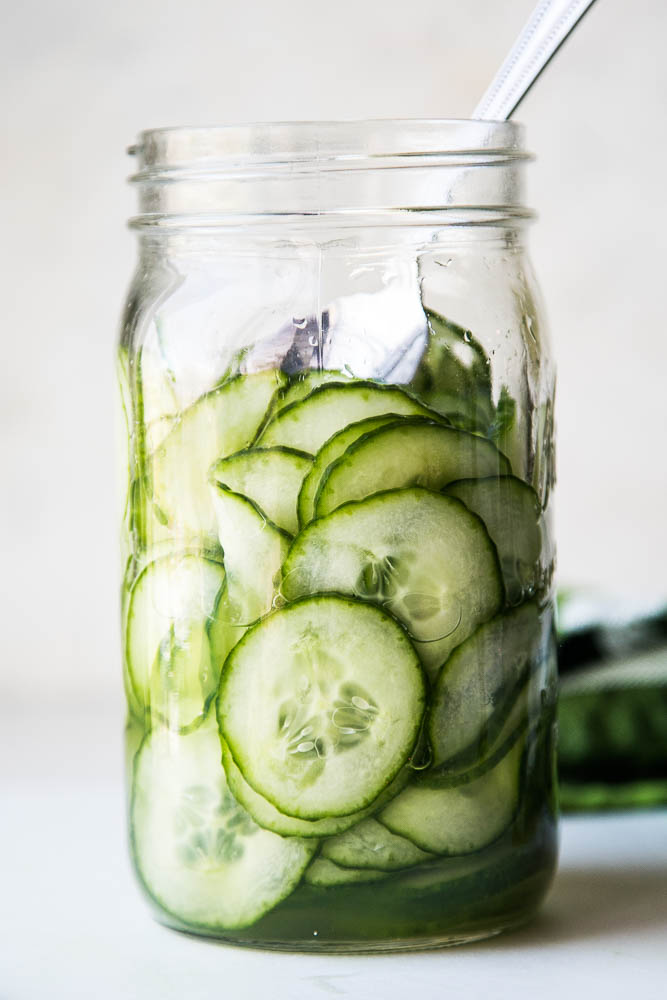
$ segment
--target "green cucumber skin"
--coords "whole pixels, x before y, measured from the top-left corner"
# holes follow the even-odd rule
[[[536,602],[529,602],[518,608],[503,612],[481,625],[451,653],[441,670],[434,685],[426,723],[429,741],[434,753],[433,765],[445,767],[457,760],[481,758],[491,748],[511,709],[515,695],[543,659],[546,633],[550,623],[549,616],[542,616]],[[480,722],[475,728],[469,724],[472,719]]]
[[[508,459],[487,439],[424,417],[415,416],[404,418],[363,435],[351,444],[343,454],[329,466],[319,484],[314,503],[316,517],[326,516],[346,502],[364,499],[381,491],[418,486],[437,492],[444,490],[449,483],[462,478],[460,463],[466,459],[474,468],[480,467],[484,476],[506,474],[511,471]],[[447,445],[460,452],[448,470],[446,463]],[[406,474],[406,465],[417,459],[411,472]],[[382,468],[378,460],[390,458]],[[396,463],[396,455],[403,457],[400,465]],[[430,453],[423,447],[428,442],[431,448]],[[433,461],[438,449],[442,453]],[[426,458],[431,459],[431,465],[426,465]]]
[[[379,814],[379,819],[392,832],[409,839],[424,851],[454,857],[474,853],[488,846],[500,837],[512,822],[520,806],[525,753],[524,740],[514,742],[493,767],[467,783],[443,788],[434,788],[418,784],[411,785]],[[462,811],[464,818],[463,831],[457,824],[457,814]],[[475,804],[475,796],[482,801]],[[418,807],[421,801],[423,813]]]
[[[346,816],[333,817],[317,820],[304,820],[281,812],[259,794],[246,782],[236,764],[222,736],[221,735],[222,760],[230,789],[240,803],[252,817],[258,826],[284,836],[298,836],[302,838],[316,838],[320,840],[340,834],[379,811],[407,785],[411,776],[410,768],[406,766],[367,808]]]
[[[395,413],[366,418],[355,422],[334,434],[324,443],[315,456],[312,468],[304,480],[298,499],[298,513],[299,525],[302,529],[315,517],[315,502],[319,486],[331,463],[342,454],[353,440],[373,429],[400,419]],[[342,445],[336,443],[344,441]]]
[[[370,818],[360,822],[345,832],[328,838],[323,844],[319,857],[332,861],[342,869],[382,871],[389,872],[410,868],[433,859],[434,855],[423,851],[409,840],[391,833],[377,818]]]
[[[403,412],[407,415],[421,415],[441,423],[447,423],[447,419],[422,404],[401,386],[369,381],[353,381],[341,383],[331,382],[317,387],[308,396],[284,408],[265,424],[253,443],[262,447],[287,446],[301,450],[312,456],[338,431],[361,419],[391,412]],[[325,431],[313,417],[313,412],[317,415],[320,409],[328,419],[324,421]],[[341,422],[341,415],[346,419]]]
[[[548,589],[552,572],[552,567],[542,565],[544,523],[542,510],[536,493],[530,485],[515,476],[504,475],[497,477],[455,480],[445,487],[445,492],[459,499],[483,520],[498,551],[508,604],[516,607],[536,594],[544,594]]]
[[[314,860],[304,874],[304,882],[315,887],[327,889],[353,884],[374,882],[384,879],[389,875],[388,871],[378,869],[362,868],[357,869],[339,865],[327,858],[319,856]]]

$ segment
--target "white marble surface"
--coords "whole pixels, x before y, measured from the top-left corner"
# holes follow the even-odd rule
[[[71,715],[54,710],[43,718],[18,714],[0,716],[0,774],[2,810],[0,832],[0,1000],[264,1000],[310,1000],[336,996],[365,1000],[402,1000],[406,997],[504,1000],[599,997],[664,1000],[667,980],[667,811],[570,819],[563,823],[561,869],[542,913],[529,927],[485,943],[431,953],[379,956],[313,956],[272,954],[221,945],[177,934],[154,923],[133,884],[125,850],[119,715],[111,708]]]

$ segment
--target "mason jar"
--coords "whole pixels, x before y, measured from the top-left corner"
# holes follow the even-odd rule
[[[242,944],[308,951],[414,949],[479,939],[526,921],[544,897],[555,867],[554,711],[556,688],[551,521],[554,371],[523,234],[533,215],[523,205],[524,142],[520,125],[475,121],[382,121],[161,129],[143,133],[135,146],[139,259],[127,300],[117,359],[126,435],[122,603],[123,667],[128,706],[129,841],[137,877],[159,920],[172,927]]]

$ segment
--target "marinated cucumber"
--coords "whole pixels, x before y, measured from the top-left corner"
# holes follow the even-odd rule
[[[136,760],[131,808],[131,840],[136,867],[149,894],[169,913],[188,926],[217,930],[245,927],[255,922],[296,887],[316,848],[316,841],[282,837],[259,828],[233,797],[228,788],[220,758],[219,740],[216,725],[208,720],[193,733],[180,736],[158,727],[146,737]]]
[[[465,854],[480,850],[500,836],[512,820],[519,802],[520,780],[520,768],[525,741],[520,738],[502,759],[491,769],[475,780],[449,788],[431,788],[420,785],[410,785],[394,799],[379,815],[381,822],[394,832],[410,840],[424,851],[449,855]]]
[[[130,543],[122,595],[127,696],[131,711],[127,758],[132,762],[131,839],[137,871],[168,923],[242,941],[307,941],[316,927],[326,942],[354,940],[355,913],[370,920],[363,934],[413,935],[423,904],[436,932],[459,897],[478,914],[487,872],[544,819],[544,802],[535,789],[549,772],[549,741],[537,724],[554,695],[549,573],[543,554],[546,528],[535,492],[515,475],[497,444],[514,419],[514,401],[505,394],[494,405],[488,358],[467,332],[429,318],[434,386],[415,376],[408,389],[316,370],[291,378],[276,370],[229,378],[181,412],[168,406],[168,381],[147,390],[140,360],[118,376],[134,406],[125,530]],[[395,886],[406,913],[388,920],[385,913]]]
[[[215,692],[220,666],[213,663],[206,621],[186,622],[172,622],[167,633],[159,644],[155,662],[151,670],[149,685],[150,690],[149,703],[152,716],[183,732],[189,731],[203,720]]]
[[[317,388],[304,399],[294,403],[280,411],[265,427],[257,442],[263,447],[279,445],[292,448],[314,455],[332,435],[352,423],[368,417],[390,413],[433,416],[432,412],[397,387],[378,383],[357,381],[342,383],[329,383]]]
[[[413,486],[422,486],[438,492],[457,478],[496,476],[510,471],[507,459],[487,439],[418,416],[387,425],[362,436],[349,446],[343,455],[330,465],[318,488],[315,499],[316,517],[330,513],[346,501],[360,500],[381,490]]]
[[[128,673],[135,703],[142,710],[150,710],[174,728],[186,729],[204,716],[217,688],[220,667],[232,643],[225,604],[225,573],[223,565],[197,553],[186,552],[162,557],[148,564],[138,577],[129,595],[126,627],[125,652]]]
[[[453,648],[463,641],[481,624],[500,610],[504,597],[496,551],[480,519],[458,500],[416,487],[380,493],[361,502],[350,502],[325,517],[314,521],[298,535],[291,547],[283,568],[282,594],[288,601],[310,594],[333,592],[348,594],[379,604],[404,623],[426,670],[433,679]]]
[[[148,452],[154,452],[162,443],[171,431],[179,422],[179,416],[174,414],[162,416],[146,426],[146,443]]]
[[[364,809],[344,816],[334,816],[313,820],[300,819],[281,812],[247,783],[222,739],[222,760],[229,786],[236,799],[248,812],[259,826],[285,836],[318,837],[328,837],[342,832],[360,822],[371,813],[387,804],[406,785],[411,773],[405,767],[374,802]]]
[[[174,377],[163,357],[145,344],[137,351],[136,376],[136,392],[140,399],[140,404],[144,427],[149,428],[165,418],[174,418],[181,408],[176,389]]]
[[[452,787],[472,782],[493,768],[505,756],[518,740],[525,738],[531,718],[536,718],[529,709],[532,690],[531,680],[529,678],[515,693],[511,701],[511,707],[507,713],[492,742],[481,751],[478,757],[464,753],[438,766],[430,767],[415,778],[419,787],[439,789]]]
[[[131,471],[132,462],[130,428],[131,402],[131,395],[129,361],[127,351],[121,347],[116,357],[116,366],[118,390],[115,412],[116,421],[115,432],[115,440],[119,454],[118,467],[120,483],[120,495],[121,523],[125,526],[129,514]]]
[[[481,517],[498,552],[508,603],[514,605],[534,595],[539,588],[543,573],[540,563],[542,548],[541,508],[536,494],[528,484],[513,476],[496,476],[483,479],[464,479],[451,483],[446,487],[445,492],[460,499],[472,511]]]
[[[322,847],[321,856],[345,868],[358,869],[374,869],[388,872],[413,866],[430,859],[433,855],[423,851],[408,840],[393,833],[375,819],[369,817],[342,833],[327,840]]]
[[[299,600],[268,615],[249,630],[230,653],[221,676],[217,706],[221,734],[245,780],[280,811],[306,820],[347,815],[372,803],[404,767],[419,737],[425,702],[425,681],[417,656],[401,626],[381,609],[342,597],[331,595]]]
[[[325,384],[332,382],[341,383],[346,381],[346,376],[339,371],[310,369],[291,376],[288,383],[279,393],[277,398],[274,412],[276,415],[290,405],[303,399],[316,389]]]
[[[304,881],[312,885],[325,888],[360,883],[376,881],[386,878],[389,873],[384,870],[375,870],[368,868],[353,869],[353,868],[339,866],[329,859],[322,857],[317,857],[311,864],[304,874]]]
[[[241,630],[271,610],[277,593],[276,579],[288,550],[290,536],[266,519],[265,515],[246,497],[225,488],[219,483],[212,483],[211,489],[220,542],[223,551],[227,577],[227,599],[230,623]],[[238,631],[237,638],[241,637],[242,631]]]
[[[211,471],[211,479],[233,491],[248,497],[263,514],[278,527],[291,534],[298,532],[297,501],[304,479],[312,467],[312,459],[304,453],[288,448],[276,447],[247,449],[221,460],[214,465]]]
[[[425,309],[428,325],[428,345],[412,383],[412,387],[420,399],[441,413],[448,414],[454,425],[471,431],[487,434],[494,421],[495,411],[492,400],[491,369],[489,359],[483,347],[470,331],[448,320],[429,309]]]
[[[313,519],[315,512],[315,499],[319,485],[329,466],[346,451],[349,445],[365,434],[389,423],[394,423],[398,418],[396,414],[388,414],[375,417],[371,417],[352,423],[332,436],[320,449],[317,453],[311,468],[304,480],[298,498],[298,516],[299,524],[303,527]]]
[[[209,470],[215,462],[248,446],[255,436],[283,379],[275,370],[234,378],[208,393],[181,414],[178,421],[156,450],[147,457],[147,480],[157,517],[178,537],[212,539],[216,538],[216,523],[209,487]]]
[[[543,628],[537,605],[531,602],[481,625],[474,633],[452,652],[436,680],[427,717],[426,730],[435,766],[460,758],[473,762],[485,756],[492,746],[512,706],[513,698],[531,670],[541,659],[543,648]]]

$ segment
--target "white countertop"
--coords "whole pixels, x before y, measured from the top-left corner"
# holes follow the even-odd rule
[[[134,885],[126,856],[119,714],[91,710],[70,716],[55,709],[43,719],[17,713],[0,717],[0,779],[2,810],[0,833],[0,1000],[223,1000],[310,1000],[336,996],[365,1000],[405,1000],[407,994],[426,1000],[449,997],[505,1000],[595,997],[652,1000],[667,997],[667,811],[571,818],[563,821],[561,863],[554,887],[539,917],[528,927],[484,943],[426,953],[365,956],[329,956],[278,954],[232,947],[175,933],[154,922]]]

